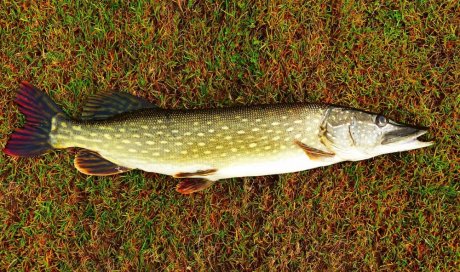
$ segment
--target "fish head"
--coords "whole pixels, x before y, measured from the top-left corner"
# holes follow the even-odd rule
[[[345,159],[354,161],[367,159],[379,155],[416,149],[429,146],[434,143],[421,141],[417,138],[428,132],[428,128],[401,124],[382,115],[353,109],[343,108],[333,108],[328,113],[321,127],[322,131],[322,141],[333,149],[335,153]]]

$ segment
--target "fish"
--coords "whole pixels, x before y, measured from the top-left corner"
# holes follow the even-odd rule
[[[24,80],[19,87],[15,101],[25,118],[25,125],[12,133],[3,151],[10,156],[28,157],[39,156],[55,149],[79,148],[73,163],[79,172],[89,175],[104,176],[119,174],[135,169],[167,175],[182,179],[175,188],[179,193],[188,194],[204,190],[219,180],[240,177],[272,175],[296,172],[326,166],[345,161],[360,161],[384,154],[406,151],[431,146],[433,141],[423,141],[418,138],[427,133],[429,128],[402,124],[379,114],[342,106],[314,103],[271,104],[204,109],[163,109],[144,99],[125,92],[102,92],[89,97],[78,119],[70,117],[45,93]]]

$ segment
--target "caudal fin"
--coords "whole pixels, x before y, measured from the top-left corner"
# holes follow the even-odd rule
[[[60,113],[64,114],[60,108],[52,101],[50,97],[24,80],[20,85],[15,101],[18,105],[20,112],[25,115],[26,122],[24,127],[15,130],[8,141],[4,151],[7,154],[15,156],[36,156],[47,152],[53,148],[48,142],[52,119],[55,115]]]

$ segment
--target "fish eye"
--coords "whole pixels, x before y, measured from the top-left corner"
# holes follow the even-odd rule
[[[387,123],[388,122],[386,117],[382,116],[383,115],[378,115],[375,120],[376,125],[380,127],[384,127]]]

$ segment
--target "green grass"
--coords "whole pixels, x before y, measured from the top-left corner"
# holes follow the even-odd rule
[[[77,116],[89,95],[105,90],[118,89],[145,97],[163,107],[188,108],[299,101],[317,101],[346,105],[383,113],[402,122],[431,126],[429,136],[437,141],[433,147],[399,154],[384,155],[367,161],[348,163],[287,175],[226,180],[201,193],[185,197],[175,192],[176,179],[135,171],[119,176],[98,178],[81,175],[73,166],[74,150],[55,152],[38,158],[18,159],[0,154],[0,270],[117,270],[156,269],[174,271],[211,271],[400,270],[451,271],[460,265],[459,198],[460,18],[458,1],[400,0],[385,4],[366,1],[300,1],[296,3],[179,1],[157,4],[141,1],[92,2],[88,1],[46,1],[36,4],[5,0],[0,5],[0,147],[5,146],[9,133],[23,121],[12,101],[20,80],[27,80],[48,92],[70,115]]]

